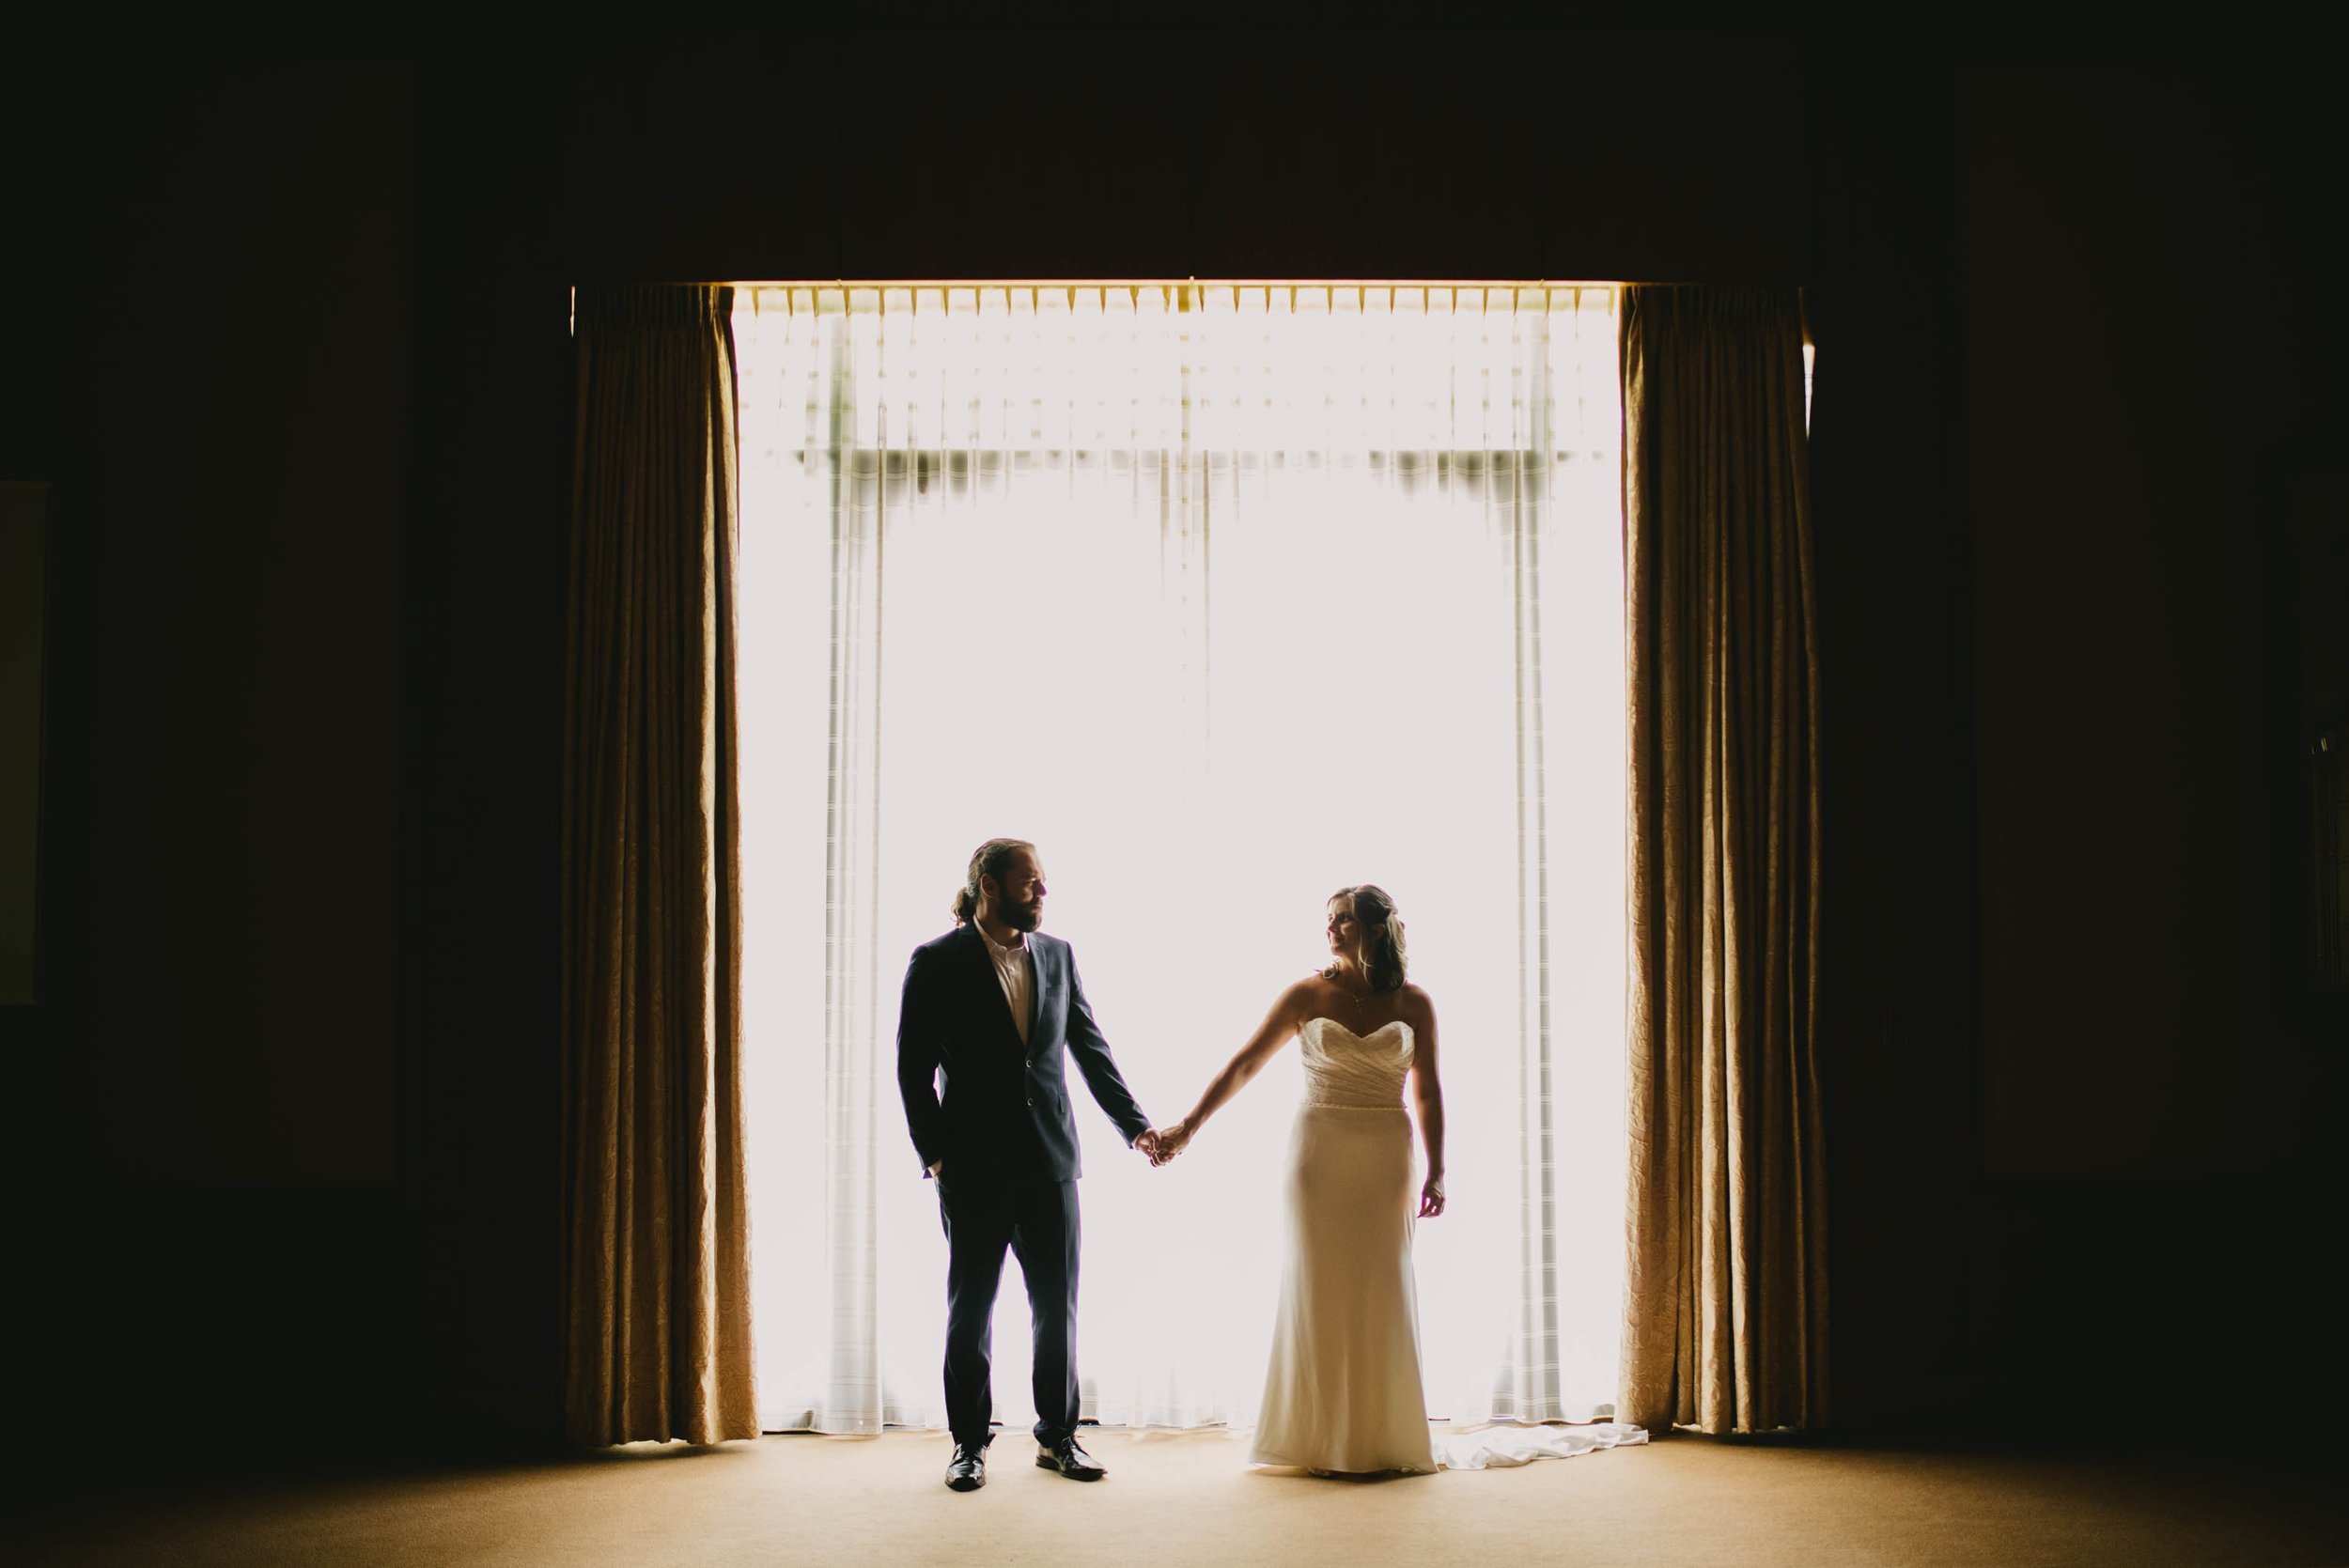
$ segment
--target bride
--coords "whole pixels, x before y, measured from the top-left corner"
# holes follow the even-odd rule
[[[1326,916],[1330,965],[1283,990],[1252,1037],[1214,1077],[1189,1115],[1160,1131],[1159,1161],[1171,1158],[1294,1036],[1301,1042],[1305,1087],[1289,1146],[1286,1178],[1288,1231],[1280,1303],[1251,1461],[1325,1473],[1431,1472],[1437,1468],[1422,1386],[1410,1246],[1414,1219],[1443,1213],[1443,1120],[1434,1010],[1425,991],[1406,982],[1404,928],[1389,894],[1363,884],[1332,894]],[[1409,1079],[1425,1152],[1425,1174],[1413,1205],[1411,1123],[1402,1093]]]

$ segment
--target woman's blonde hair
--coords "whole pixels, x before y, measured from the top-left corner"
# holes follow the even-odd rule
[[[1392,896],[1374,884],[1362,884],[1342,889],[1330,895],[1331,900],[1346,899],[1359,924],[1365,927],[1367,938],[1365,955],[1368,976],[1373,992],[1391,992],[1403,986],[1407,975],[1406,932]],[[1322,971],[1325,978],[1335,978],[1336,965]]]

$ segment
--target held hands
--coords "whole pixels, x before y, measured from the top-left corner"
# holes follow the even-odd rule
[[[1148,1129],[1135,1139],[1133,1146],[1144,1154],[1154,1168],[1165,1165],[1178,1155],[1190,1140],[1190,1130],[1186,1122],[1179,1121],[1167,1127]]]
[[[1445,1195],[1441,1175],[1430,1174],[1423,1183],[1418,1213],[1419,1218],[1438,1218],[1445,1211]]]

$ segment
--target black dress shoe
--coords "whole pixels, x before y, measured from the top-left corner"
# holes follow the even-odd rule
[[[1039,1450],[1036,1461],[1037,1467],[1053,1469],[1068,1479],[1087,1482],[1098,1480],[1106,1474],[1105,1468],[1091,1459],[1071,1436]]]
[[[945,1483],[954,1490],[966,1492],[977,1489],[985,1484],[984,1444],[957,1443],[945,1475]]]

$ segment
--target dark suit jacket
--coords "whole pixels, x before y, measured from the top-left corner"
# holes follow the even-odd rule
[[[1127,1086],[1083,995],[1068,943],[1030,932],[1032,1017],[1024,1051],[981,931],[967,924],[914,949],[905,976],[897,1037],[898,1078],[911,1138],[925,1168],[943,1158],[951,1180],[957,1171],[1003,1172],[1029,1167],[1034,1155],[1029,1128],[1052,1179],[1074,1180],[1082,1172],[1067,1087],[1066,1062],[1072,1054],[1094,1097],[1129,1143],[1150,1126]]]

